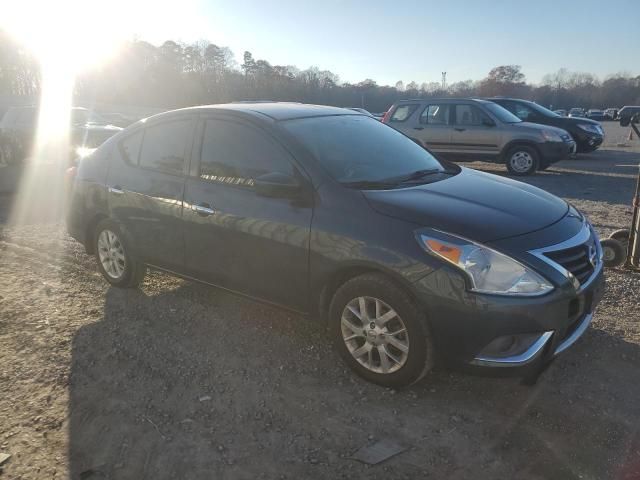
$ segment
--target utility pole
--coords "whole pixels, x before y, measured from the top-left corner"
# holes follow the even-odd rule
[[[442,90],[446,90],[446,78],[447,72],[445,71],[444,71],[440,73],[442,73]]]

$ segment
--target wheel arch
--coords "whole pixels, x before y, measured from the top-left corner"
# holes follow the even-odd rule
[[[503,148],[500,154],[501,163],[507,163],[507,156],[510,151],[514,148],[520,146],[526,146],[534,149],[538,156],[539,161],[542,161],[544,157],[543,156],[538,146],[535,142],[531,140],[521,139],[516,139],[507,143]]]
[[[401,289],[405,291],[414,302],[418,305],[419,303],[414,291],[410,287],[410,282],[399,274],[395,272],[381,268],[377,265],[363,264],[353,264],[343,266],[333,271],[323,283],[317,300],[316,313],[319,319],[328,327],[329,323],[329,308],[335,294],[340,287],[350,280],[359,276],[367,274],[378,274],[388,279]]]
[[[86,254],[94,254],[95,252],[94,244],[93,239],[95,230],[98,224],[103,220],[109,218],[105,213],[96,213],[87,223],[85,229],[83,241],[85,248]]]

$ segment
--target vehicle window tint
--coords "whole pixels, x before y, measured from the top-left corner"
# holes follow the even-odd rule
[[[133,165],[138,165],[138,159],[143,137],[143,129],[131,135],[122,140],[120,144],[123,157],[124,157],[125,161]]]
[[[407,120],[414,112],[417,108],[418,105],[414,104],[409,104],[407,105],[401,105],[397,107],[390,119],[391,122],[402,122]]]
[[[288,160],[288,154],[278,145],[263,133],[250,127],[238,123],[219,120],[209,119],[205,124],[201,154],[200,177],[206,180],[246,187],[252,187],[256,178],[267,173],[279,172],[289,174],[293,173],[292,165]]]
[[[343,183],[384,181],[405,176],[419,170],[431,170],[442,171],[443,167],[429,152],[395,129],[369,117],[358,115],[334,115],[289,120],[281,123],[284,128],[302,143],[335,180]]]
[[[449,122],[449,104],[443,104],[441,105],[430,105],[425,108],[420,117],[420,123],[424,124],[439,125],[447,125]]]
[[[187,139],[190,133],[191,121],[186,119],[177,121],[168,122],[148,127],[145,131],[139,165],[145,167],[169,173],[182,173],[185,160],[185,150]]]
[[[488,119],[488,117],[477,107],[473,105],[463,104],[455,106],[456,122],[459,125],[466,125],[471,126],[478,125],[482,125],[483,119]]]
[[[534,112],[528,107],[524,105],[517,103],[514,104],[513,112],[517,117],[524,121],[528,121],[526,120],[531,116],[533,116]]]

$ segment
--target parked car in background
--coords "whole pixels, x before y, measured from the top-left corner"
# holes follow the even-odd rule
[[[0,122],[0,140],[4,163],[18,163],[23,161],[30,153],[37,134],[38,108],[33,106],[25,107],[12,107],[7,110]],[[110,125],[108,121],[97,114],[81,107],[74,107],[69,111],[70,125],[70,159],[74,158],[78,148],[89,149],[97,147],[110,137],[119,132],[122,128]]]
[[[596,150],[602,143],[604,139],[604,131],[601,125],[595,121],[580,117],[563,117],[533,102],[520,99],[498,97],[489,99],[504,107],[523,121],[558,127],[568,132],[576,143],[577,151],[584,153]]]
[[[392,126],[438,155],[460,161],[479,160],[505,164],[509,172],[514,175],[530,175],[539,169],[544,170],[553,163],[568,157],[575,149],[575,144],[568,133],[558,128],[542,126],[523,122],[504,108],[492,102],[478,99],[448,99],[406,100],[396,102],[385,115],[383,122]]]
[[[589,109],[587,112],[586,117],[592,120],[599,121],[603,121],[606,119],[604,111],[599,109]]]
[[[109,123],[109,124],[124,128],[136,122],[139,119],[132,117],[120,113],[114,112],[110,112],[108,113],[101,113],[100,116],[103,120]]]
[[[436,355],[444,364],[535,376],[587,330],[603,291],[602,255],[598,238],[588,220],[566,202],[536,187],[442,162],[397,131],[352,110],[297,104],[262,103],[222,105],[179,110],[154,116],[115,135],[80,164],[74,183],[66,228],[96,258],[98,269],[112,286],[136,287],[149,266],[325,320],[340,355],[359,376],[389,388],[418,382],[433,366]],[[463,116],[479,106],[474,102],[446,104]],[[490,103],[491,117],[509,118],[511,114]],[[543,127],[515,126],[542,136]],[[238,352],[238,361],[249,353]]]
[[[618,112],[618,108],[607,108],[604,112],[605,119],[608,120],[612,120],[612,121],[617,119]]]
[[[558,110],[554,110],[554,113],[561,116],[567,116],[567,111],[563,109],[556,109]]]
[[[618,112],[618,117],[621,126],[628,126],[632,118],[640,112],[640,106],[623,106]]]
[[[581,108],[570,108],[568,116],[571,117],[578,118],[587,116],[586,115],[585,110]]]

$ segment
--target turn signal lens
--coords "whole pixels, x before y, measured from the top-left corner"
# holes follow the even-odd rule
[[[428,239],[426,242],[430,249],[435,253],[443,257],[451,262],[456,264],[459,263],[460,258],[462,251],[460,248],[440,242],[436,240],[432,239]]]

